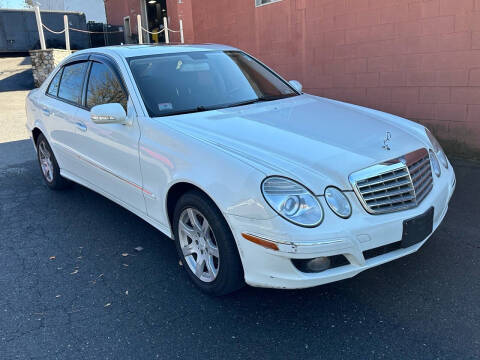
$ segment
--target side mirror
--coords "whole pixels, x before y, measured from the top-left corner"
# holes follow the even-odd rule
[[[123,107],[120,103],[109,103],[105,104],[97,105],[91,108],[90,113],[90,117],[93,122],[99,124],[112,124],[116,123],[121,124],[127,124],[127,115]]]
[[[300,93],[302,93],[303,86],[302,85],[299,81],[295,80],[291,80],[290,82],[289,80],[289,84],[296,90]]]

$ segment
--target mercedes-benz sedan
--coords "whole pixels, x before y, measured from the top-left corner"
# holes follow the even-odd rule
[[[94,190],[131,211],[174,240],[182,263],[190,278],[204,291],[217,295],[231,292],[246,283],[255,286],[281,288],[305,288],[351,277],[362,271],[417,251],[444,219],[455,184],[454,171],[438,142],[424,126],[383,112],[302,93],[302,87],[298,81],[287,82],[262,63],[238,49],[216,45],[162,46],[139,45],[91,49],[77,52],[65,59],[38,89],[31,91],[27,99],[27,125],[37,151],[40,168],[47,185],[54,190],[66,188],[72,181]]]

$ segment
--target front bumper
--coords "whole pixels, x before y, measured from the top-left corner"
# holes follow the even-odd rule
[[[442,167],[442,174],[439,179],[434,176],[434,187],[417,208],[387,214],[377,215],[368,214],[361,205],[354,192],[346,192],[352,205],[352,216],[348,219],[341,219],[332,212],[326,204],[324,198],[320,198],[325,214],[323,223],[315,228],[305,228],[294,225],[279,217],[267,220],[254,220],[227,214],[226,217],[234,234],[243,264],[246,282],[253,286],[291,289],[311,287],[352,277],[364,270],[399,258],[417,251],[431,235],[422,241],[407,248],[402,248],[377,256],[365,259],[363,252],[400,241],[402,237],[403,221],[425,213],[430,207],[434,206],[434,216],[433,227],[434,231],[439,226],[446,214],[449,202],[455,188],[455,173],[450,165],[448,170]],[[317,273],[303,273],[294,266],[291,259],[308,259],[316,257],[344,255],[350,264],[333,268]],[[252,234],[272,241],[279,247],[278,251],[262,247],[243,238],[242,233]]]

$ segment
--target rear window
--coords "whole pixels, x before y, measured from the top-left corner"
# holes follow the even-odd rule
[[[58,97],[77,104],[81,104],[82,100],[82,87],[84,79],[85,72],[87,67],[87,62],[81,62],[64,66],[63,73],[61,79],[58,93]]]
[[[57,96],[58,92],[59,85],[61,77],[63,70],[63,68],[59,70],[52,80],[50,84],[47,92],[48,94],[53,96]]]

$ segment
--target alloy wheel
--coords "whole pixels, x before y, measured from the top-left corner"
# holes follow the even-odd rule
[[[195,276],[202,281],[207,282],[211,282],[215,280],[218,274],[220,263],[219,249],[213,231],[204,215],[196,209],[190,207],[183,210],[179,218],[178,229],[180,247],[187,265]]]
[[[42,172],[46,180],[50,183],[53,181],[54,177],[54,169],[53,165],[52,158],[50,151],[48,150],[44,141],[40,141],[38,149],[39,153],[39,158]]]

